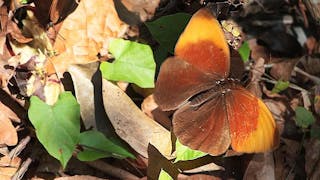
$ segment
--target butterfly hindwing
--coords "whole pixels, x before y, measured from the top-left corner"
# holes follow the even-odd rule
[[[234,150],[238,152],[254,153],[268,151],[274,149],[278,144],[278,133],[275,122],[273,118],[271,113],[263,102],[258,98],[242,87],[239,86],[231,90],[231,92],[226,95],[227,109],[229,124],[230,127],[231,145]]]
[[[227,150],[230,145],[231,141],[229,131],[229,127],[223,98],[218,92],[213,98],[198,106],[192,106],[190,103],[183,106],[183,107],[176,111],[173,118],[173,129],[174,133],[182,144],[186,145],[193,149],[199,150],[213,155],[218,155],[222,154]]]

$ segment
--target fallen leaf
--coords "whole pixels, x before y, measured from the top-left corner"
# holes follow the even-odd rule
[[[130,25],[131,24],[137,24],[141,22],[143,22],[152,17],[153,17],[154,13],[160,2],[160,0],[147,1],[143,0],[121,0],[121,3],[125,6],[121,8],[125,8],[130,11],[132,13],[122,14],[124,16],[129,16],[133,14],[138,15],[140,18],[140,22],[138,21],[131,21]],[[124,12],[124,10],[121,11]]]
[[[18,140],[18,138],[17,133],[15,128],[12,124],[10,120],[12,120],[16,122],[20,122],[20,120],[14,112],[10,110],[10,109],[0,102],[0,125],[1,123],[0,130],[0,145],[3,144],[5,144],[9,146],[13,146],[17,144]]]
[[[153,95],[151,95],[144,99],[141,105],[142,112],[143,112],[151,118],[153,119],[164,127],[169,130],[171,129],[171,121],[169,117],[170,113],[169,115],[170,112],[165,112],[161,110],[160,109],[154,100],[154,99]]]
[[[265,60],[263,58],[259,58],[254,61],[255,62],[250,72],[251,74],[251,81],[247,88],[248,90],[258,97],[262,97],[262,94],[260,84],[259,84],[261,77],[265,72],[264,64]]]
[[[18,157],[11,158],[7,156],[4,156],[0,158],[0,179],[3,180],[11,180],[12,176],[15,174],[19,167],[21,163],[21,159]]]
[[[103,87],[103,99],[105,110],[117,134],[124,140],[136,151],[145,157],[148,157],[147,149],[149,143],[156,147],[164,156],[170,156],[171,152],[171,135],[169,131],[164,128],[156,122],[143,113],[132,101],[126,94],[115,85],[108,81],[104,79],[102,80]]]
[[[98,63],[96,62],[84,65],[70,65],[68,69],[68,71],[71,75],[72,81],[73,79],[74,88],[77,100],[79,102],[80,106],[80,111],[83,122],[86,129],[88,129],[92,128],[97,129],[96,119],[95,114],[94,91],[94,87],[91,80],[93,75],[97,71],[98,67]]]
[[[299,60],[299,58],[295,58],[291,59],[284,59],[281,61],[273,64],[272,68],[271,69],[270,73],[276,80],[289,81],[291,76],[291,74],[294,68]]]
[[[197,175],[193,175],[186,177],[180,178],[178,175],[179,179],[180,180],[221,180],[221,178],[213,176],[211,176],[203,174],[195,174]]]
[[[189,173],[198,173],[211,171],[224,170],[224,168],[213,163],[211,163],[204,165],[190,170],[186,170],[182,172]]]
[[[275,152],[275,158],[274,156],[275,162],[275,175],[276,179],[293,179],[292,176],[294,176],[294,172],[291,172],[297,162],[297,158],[299,154],[299,148],[301,147],[299,142],[283,138],[282,137],[282,141],[285,143],[276,151]]]
[[[278,131],[279,129],[279,134],[283,134],[282,133],[284,129],[285,121],[285,117],[284,119],[287,109],[286,105],[282,102],[281,101],[277,101],[269,99],[267,99],[263,101],[267,106],[268,108],[271,112],[273,116],[276,120]]]
[[[301,62],[306,72],[310,74],[316,75],[320,73],[320,63],[319,58],[311,56],[306,56],[302,58],[301,59],[300,63]]]
[[[149,144],[148,149],[148,155],[149,157],[148,162],[148,166],[147,173],[148,179],[159,179],[161,180],[159,176],[161,176],[167,178],[170,176],[175,179],[177,179],[177,175],[179,174],[179,171],[176,165],[171,162],[160,153],[157,148]]]
[[[320,155],[320,140],[316,139],[310,139],[310,141],[309,141],[304,144],[305,148],[305,158],[306,162],[305,164],[305,168],[307,175],[310,179],[316,179],[320,177]]]
[[[108,180],[106,179],[100,178],[87,175],[74,175],[76,176],[62,177],[56,178],[53,180]]]
[[[262,58],[266,60],[266,62],[269,62],[270,61],[270,57],[267,53],[264,47],[257,44],[256,39],[251,39],[247,41],[250,49],[251,51],[251,58],[254,60],[259,60],[257,59]]]
[[[274,164],[273,155],[272,153],[265,153],[261,154],[255,154],[252,160],[250,161],[246,171],[244,175],[243,179],[248,180],[275,180]]]
[[[123,37],[128,28],[128,26],[120,20],[114,7],[114,4],[112,0],[92,0],[90,1],[81,1],[76,10],[65,19],[61,27],[57,38],[54,45],[54,49],[58,55],[53,57],[52,56],[52,61],[60,78],[63,71],[64,73],[70,64],[86,64],[91,62],[98,61],[97,54],[106,55],[108,51],[108,45],[111,38]]]

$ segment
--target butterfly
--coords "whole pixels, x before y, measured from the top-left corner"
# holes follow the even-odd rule
[[[230,69],[230,51],[219,23],[207,8],[203,8],[194,14],[179,39],[175,47],[175,56],[168,58],[162,65],[157,80],[154,95],[155,101],[163,111],[176,110],[173,116],[173,132],[181,143],[193,149],[198,150],[214,155],[221,155],[231,146],[235,152],[254,153],[269,151],[273,149],[278,145],[279,139],[279,135],[275,121],[271,113],[262,100],[252,94],[238,83],[236,79],[228,78]]]

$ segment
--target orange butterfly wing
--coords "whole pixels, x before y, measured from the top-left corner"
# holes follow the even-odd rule
[[[228,77],[230,65],[230,54],[229,49],[222,30],[219,23],[210,12],[209,10],[204,8],[195,13],[192,17],[184,31],[181,35],[176,45],[175,50],[175,55],[182,59],[186,61],[205,72],[215,74],[220,76],[220,78],[224,78]]]
[[[239,86],[238,85],[235,89],[231,89],[230,93],[226,95],[226,106],[227,111],[230,130],[231,140],[231,145],[234,150],[238,152],[244,152],[248,153],[259,152],[263,152],[268,151],[274,149],[278,145],[279,141],[279,136],[275,121],[273,118],[271,113],[263,102],[258,98],[245,89]]]

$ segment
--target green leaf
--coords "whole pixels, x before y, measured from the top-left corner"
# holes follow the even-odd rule
[[[173,179],[165,170],[161,169],[158,179],[159,180],[173,180]]]
[[[156,41],[169,52],[173,54],[175,45],[180,35],[183,31],[191,17],[191,15],[190,14],[182,13],[178,13],[172,15],[164,16],[152,22],[147,22],[145,23],[147,27]]]
[[[190,149],[189,147],[182,145],[177,139],[176,144],[176,158],[174,162],[182,161],[193,160],[204,156],[208,154],[205,153],[200,151]]]
[[[127,151],[127,150],[108,139],[101,133],[97,131],[90,131],[82,132],[80,135],[79,145],[83,146],[84,151],[80,152],[77,156],[79,160],[84,161],[93,161],[102,158],[109,157],[113,157],[120,158],[120,159],[128,157],[133,158],[135,158],[134,155]]]
[[[36,134],[39,140],[51,156],[52,156],[59,160],[65,169],[67,163],[71,157],[77,143],[78,143],[80,132],[80,108],[74,96],[69,92],[65,92],[60,94],[57,102],[52,106],[48,105],[36,96],[32,96],[30,100],[30,107],[28,111],[28,115],[31,122],[36,130]]]
[[[139,86],[145,88],[150,88],[154,87],[155,64],[151,48],[147,45],[142,44],[121,39],[115,39],[110,42],[109,46],[109,50],[115,58],[114,63],[104,62],[100,65],[100,69],[104,78],[109,80],[118,81],[124,81],[137,84]]]
[[[302,128],[308,128],[308,126],[309,126],[315,122],[315,119],[311,112],[304,108],[305,107],[300,107],[300,106],[295,109],[295,119],[297,126],[301,127]]]
[[[239,53],[243,61],[246,62],[249,60],[250,52],[250,50],[249,45],[247,41],[245,41],[238,50]]]
[[[278,93],[288,88],[290,84],[290,82],[288,81],[283,81],[279,80],[275,85],[272,90],[272,93]]]

